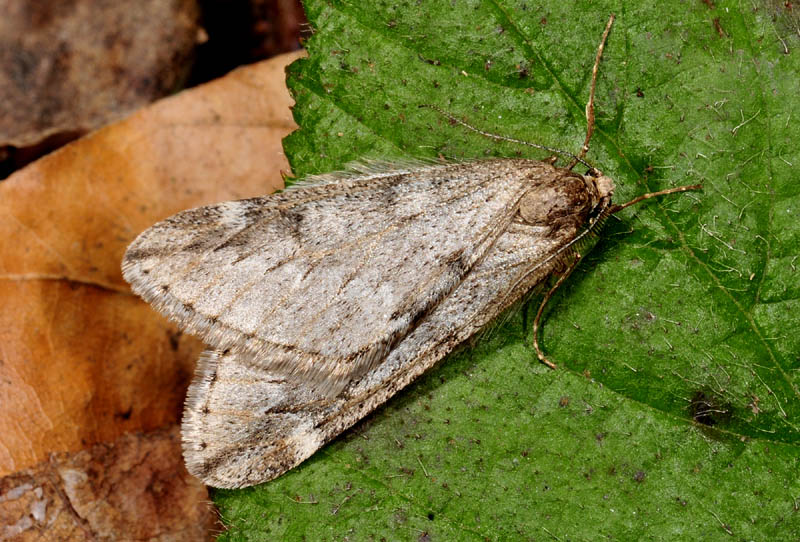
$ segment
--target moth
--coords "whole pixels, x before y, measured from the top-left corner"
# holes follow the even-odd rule
[[[624,205],[612,205],[614,181],[591,166],[585,175],[571,171],[587,152],[593,124],[593,96],[599,59],[613,20],[612,15],[597,53],[587,114],[589,127],[582,151],[567,168],[556,167],[553,160],[496,159],[457,163],[366,164],[351,172],[317,176],[277,194],[186,210],[147,229],[130,245],[123,259],[123,274],[135,292],[188,332],[200,336],[211,348],[201,356],[187,397],[181,433],[187,470],[211,486],[227,488],[245,487],[270,480],[290,469],[394,395],[557,270],[562,270],[559,285],[578,261],[576,246],[609,215],[646,197],[696,188],[684,187],[646,195]],[[534,338],[542,310],[541,306],[534,324]],[[539,359],[547,360],[535,342]]]

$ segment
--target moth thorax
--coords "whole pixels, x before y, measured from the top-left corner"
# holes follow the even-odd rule
[[[584,176],[570,172],[547,181],[547,186],[526,193],[520,201],[519,214],[525,222],[532,225],[552,227],[567,220],[579,225],[586,221],[596,206],[606,194],[613,190],[613,183],[610,178],[603,176],[598,177]]]

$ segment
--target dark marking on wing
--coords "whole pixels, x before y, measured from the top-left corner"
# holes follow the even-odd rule
[[[174,252],[174,248],[166,246],[160,246],[156,247],[140,248],[129,249],[125,255],[125,260],[130,261],[134,261],[145,260],[155,256],[160,257],[168,256]]]
[[[302,213],[290,209],[280,211],[276,224],[290,236],[299,242],[303,241],[302,227],[304,218]]]

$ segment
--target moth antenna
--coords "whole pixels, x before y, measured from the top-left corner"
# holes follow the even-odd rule
[[[546,304],[555,292],[571,274],[577,266],[582,256],[578,252],[574,252],[574,260],[565,272],[561,276],[555,284],[545,295],[540,305],[533,323],[533,345],[539,360],[552,369],[556,369],[558,367],[546,357],[540,347],[538,341],[538,333],[541,317]]]
[[[453,115],[434,105],[428,104],[422,104],[418,107],[433,109],[451,121],[485,137],[499,141],[503,141],[532,147],[572,158],[575,163],[582,163],[588,168],[593,171],[597,171],[596,168],[579,157],[569,152],[526,141],[484,131],[466,122],[459,119]]]
[[[618,205],[614,205],[608,209],[608,215],[614,214],[628,207],[645,200],[655,197],[676,193],[680,193],[693,190],[699,190],[703,188],[702,184],[696,184],[694,185],[688,185],[664,190],[645,194],[637,197],[624,204]]]
[[[594,111],[594,100],[598,70],[603,51],[613,23],[616,16],[612,13],[609,18],[600,42],[593,67],[590,88],[590,94],[589,99],[585,108],[585,113],[587,121],[587,131],[584,143],[579,153],[567,167],[566,169],[571,170],[578,163],[584,163],[582,159],[589,150],[589,145],[594,129],[595,114]]]

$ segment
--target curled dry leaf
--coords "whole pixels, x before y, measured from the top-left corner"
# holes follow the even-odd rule
[[[146,227],[182,209],[219,201],[265,194],[283,185],[279,172],[288,170],[280,139],[294,128],[290,110],[291,100],[284,84],[284,65],[298,57],[297,52],[241,69],[219,80],[162,101],[117,124],[101,129],[22,169],[0,185],[0,238],[0,296],[5,305],[0,315],[0,429],[0,476],[39,464],[54,451],[77,451],[98,442],[109,442],[129,431],[149,431],[178,421],[186,387],[202,344],[181,334],[129,291],[121,276],[120,262],[127,244]]]

